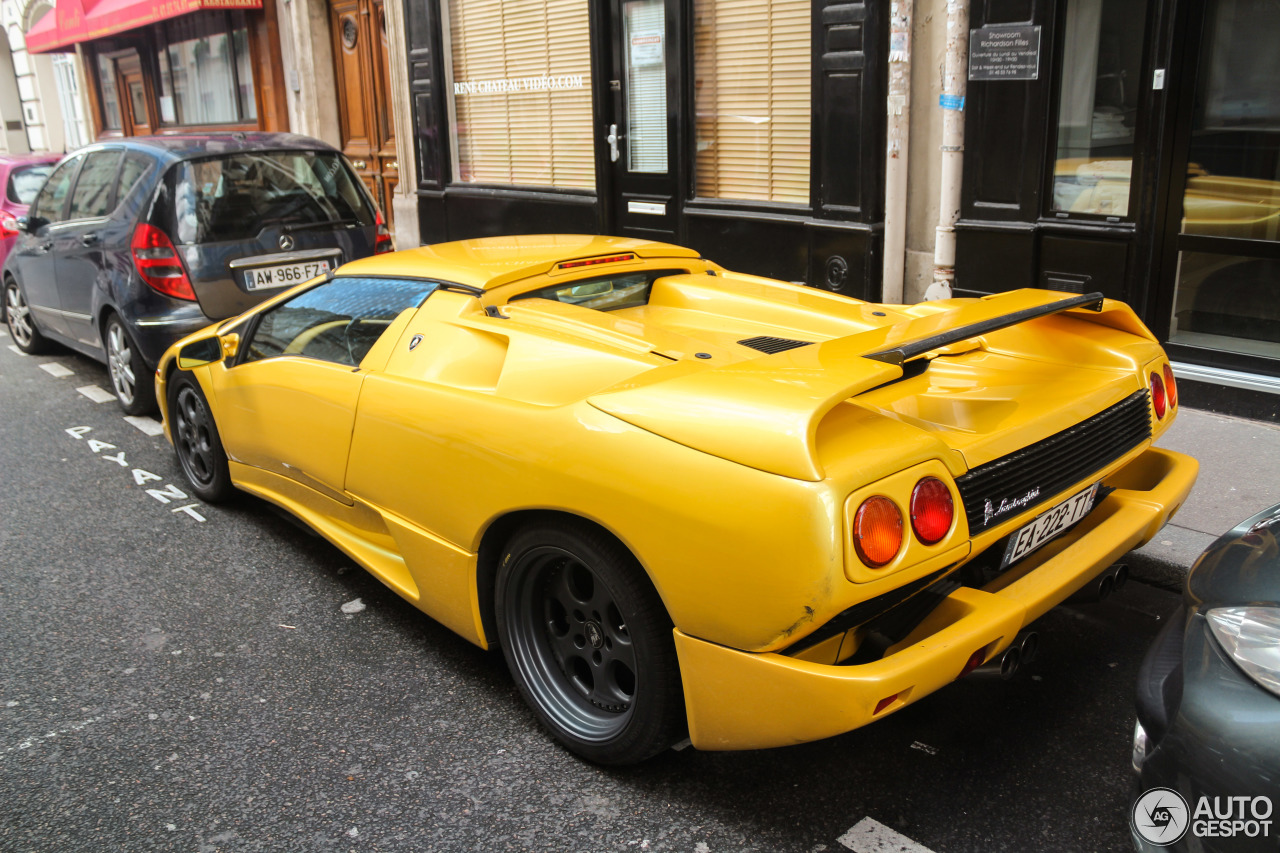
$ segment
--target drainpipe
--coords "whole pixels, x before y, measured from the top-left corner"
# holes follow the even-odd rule
[[[936,229],[933,281],[925,293],[926,301],[951,298],[954,283],[956,244],[955,223],[959,219],[963,160],[964,120],[964,106],[967,84],[968,56],[968,0],[947,0],[947,46],[944,69],[943,90],[940,103],[944,110],[943,139],[941,149],[941,188],[938,225]]]
[[[889,69],[887,108],[888,115],[885,202],[885,226],[882,280],[882,301],[891,304],[902,304],[904,295],[908,152],[910,105],[910,59],[913,0],[893,0],[891,5]]]

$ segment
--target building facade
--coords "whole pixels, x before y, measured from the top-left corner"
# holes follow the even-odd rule
[[[1280,8],[1271,0],[415,0],[58,0],[56,14],[25,6],[25,42],[34,53],[73,51],[81,65],[91,136],[217,128],[292,130],[326,140],[344,150],[392,222],[398,247],[476,236],[558,231],[635,235],[686,244],[729,266],[863,298],[905,301],[1033,287],[1104,294],[1128,302],[1169,349],[1192,401],[1265,418],[1280,414],[1280,222]]]
[[[403,4],[408,100],[401,122],[412,130],[413,170],[401,169],[402,199],[414,194],[421,242],[555,229],[642,236],[681,242],[735,267],[861,297],[914,300],[927,295],[979,295],[1027,286],[1104,294],[1130,303],[1171,351],[1192,394],[1243,402],[1239,411],[1270,417],[1280,388],[1280,311],[1271,295],[1280,278],[1280,53],[1280,9],[1267,0],[923,0],[914,3],[829,0],[490,0],[429,0]],[[948,170],[955,173],[958,198],[947,201]]]

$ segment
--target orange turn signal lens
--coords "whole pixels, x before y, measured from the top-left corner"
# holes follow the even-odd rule
[[[954,516],[954,505],[951,493],[946,484],[934,477],[925,477],[917,483],[911,496],[910,511],[912,527],[917,537],[923,544],[931,545],[940,541],[950,530]]]
[[[854,544],[859,557],[869,567],[878,568],[891,562],[899,551],[903,540],[903,520],[902,513],[894,502],[883,496],[873,496],[862,503],[856,514],[853,527]]]
[[[1158,419],[1163,419],[1166,413],[1167,407],[1167,401],[1164,383],[1158,374],[1152,373],[1150,377],[1150,382],[1153,406],[1156,415]]]
[[[1164,380],[1169,408],[1172,409],[1177,406],[1177,394],[1175,378],[1171,365],[1165,364],[1163,370]]]

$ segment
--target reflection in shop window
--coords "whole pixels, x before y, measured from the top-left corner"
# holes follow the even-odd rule
[[[1146,0],[1068,0],[1060,81],[1057,144],[1051,210],[1058,212],[1123,217],[1128,216],[1136,115],[1142,79],[1141,67]]]
[[[101,55],[97,57],[98,63],[100,90],[101,94],[104,129],[118,131],[122,129],[122,120],[118,93],[116,84],[115,63],[113,59]]]
[[[575,189],[595,188],[594,138],[592,120],[588,3],[582,0],[448,0],[447,53],[450,63],[451,122],[455,181]]]
[[[1280,20],[1274,0],[1208,0],[1192,120],[1181,232],[1196,251],[1180,251],[1170,340],[1176,343],[1273,358],[1280,357],[1280,179],[1280,50]]]
[[[695,99],[697,142],[695,190],[699,197],[807,204],[810,198],[810,62],[813,6],[807,0],[696,0],[694,33]]]
[[[160,34],[157,58],[160,70],[160,121],[167,125],[194,125],[244,123],[256,121],[252,68],[248,50],[247,25],[243,13],[206,12],[188,15],[167,22],[158,28]]]

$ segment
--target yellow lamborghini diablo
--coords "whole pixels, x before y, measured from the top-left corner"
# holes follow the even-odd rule
[[[197,496],[214,502],[242,489],[290,510],[426,614],[478,645],[501,646],[514,678],[541,722],[571,751],[604,764],[639,761],[688,737],[701,750],[767,747],[828,737],[869,723],[1022,646],[1025,627],[1152,537],[1185,500],[1197,473],[1195,460],[1151,446],[1174,418],[1178,402],[1172,371],[1160,347],[1127,306],[1100,297],[1031,290],[907,306],[877,305],[727,270],[677,246],[611,237],[544,235],[480,239],[431,246],[354,262],[176,344],[158,366],[157,385],[168,435]]]

